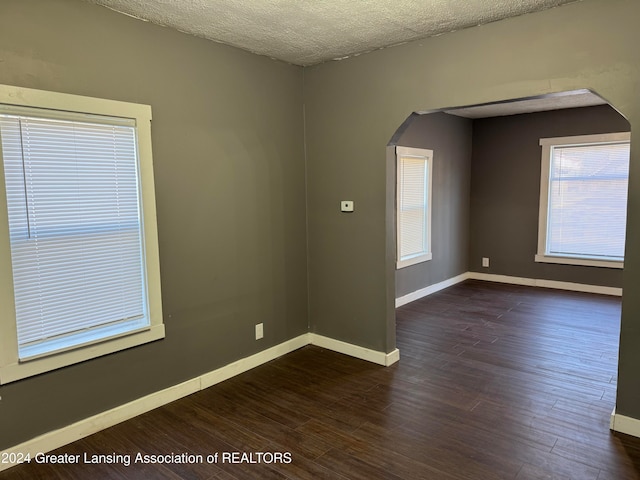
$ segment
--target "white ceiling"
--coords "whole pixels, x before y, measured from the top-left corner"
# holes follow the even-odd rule
[[[545,9],[581,0],[86,0],[144,20],[294,64],[306,66],[347,57],[421,38],[427,37]]]

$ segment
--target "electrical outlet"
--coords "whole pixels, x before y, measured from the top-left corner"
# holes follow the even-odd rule
[[[483,257],[482,260],[482,267],[489,267],[489,258],[487,257]]]
[[[348,212],[350,213],[354,211],[354,202],[352,201],[341,201],[341,211],[344,212]]]
[[[255,329],[255,334],[256,340],[262,339],[264,335],[263,334],[263,323],[259,323],[261,324],[256,324]]]

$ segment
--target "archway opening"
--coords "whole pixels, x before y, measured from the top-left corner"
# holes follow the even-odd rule
[[[468,279],[475,279],[621,296],[628,182],[630,124],[614,107],[593,91],[579,90],[547,95],[413,113],[396,131],[387,149],[388,172],[394,172],[393,184],[399,186],[398,164],[402,161],[396,151],[398,146],[432,151],[429,215],[425,217],[425,229],[429,232],[431,256],[428,260],[395,269],[396,308]],[[400,200],[396,189],[396,213],[393,226],[397,239]],[[545,147],[552,155],[555,148],[558,158],[544,158]],[[626,147],[626,174],[624,167]]]

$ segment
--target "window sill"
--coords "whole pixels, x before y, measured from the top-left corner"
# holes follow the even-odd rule
[[[624,261],[616,261],[571,257],[553,256],[537,254],[535,256],[535,262],[542,263],[549,263],[571,265],[586,266],[607,268],[624,269]]]
[[[84,361],[154,341],[164,338],[165,334],[164,324],[153,325],[146,330],[81,348],[31,360],[23,363],[17,362],[0,367],[0,385],[2,385]]]
[[[46,357],[89,346],[114,340],[120,337],[139,334],[150,329],[147,319],[143,317],[138,319],[110,324],[78,332],[74,334],[19,348],[19,362],[22,363]]]
[[[397,260],[396,269],[406,268],[405,267],[428,261],[432,259],[432,253],[428,253],[426,254],[422,254],[402,260],[398,261]]]

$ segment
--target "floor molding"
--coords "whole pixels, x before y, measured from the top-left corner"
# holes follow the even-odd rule
[[[613,431],[622,433],[636,437],[640,438],[640,420],[634,418],[616,414],[615,409],[611,415],[610,424],[610,429]]]
[[[401,297],[396,298],[395,304],[396,308],[432,294],[466,280],[471,279],[501,283],[557,289],[570,291],[583,292],[616,296],[622,296],[622,288],[593,285],[568,282],[501,275],[478,272],[467,272],[457,276],[415,291]]]
[[[396,308],[432,294],[466,280],[470,278],[470,271],[462,274],[426,287],[397,298],[395,304]]]
[[[384,366],[389,366],[399,360],[399,350],[396,349],[389,353],[369,349],[327,337],[318,334],[310,333],[310,343],[317,346],[354,357]]]
[[[314,345],[384,366],[389,366],[399,360],[399,350],[396,349],[389,353],[372,350],[312,333],[306,333],[260,352],[174,386],[167,388],[56,430],[49,432],[7,449],[0,451],[0,457],[13,454],[34,456],[41,452],[46,453],[164,405],[219,383],[310,344]],[[0,462],[0,472],[16,464]]]
[[[472,279],[512,284],[531,286],[581,292],[601,294],[615,296],[622,296],[622,288],[601,286],[595,285],[550,280],[508,276],[504,275],[489,274],[478,272],[468,272],[469,278]]]
[[[204,389],[252,369],[286,354],[310,344],[308,333],[294,338],[248,357],[239,360],[230,364],[208,373],[204,374],[200,377],[201,385],[200,389]]]
[[[174,386],[164,389],[59,429],[41,435],[23,443],[0,452],[0,457],[6,453],[29,454],[33,457],[37,453],[50,451],[132,418],[221,382],[309,344],[309,334],[304,334],[270,348]],[[14,464],[0,463],[0,472]]]

